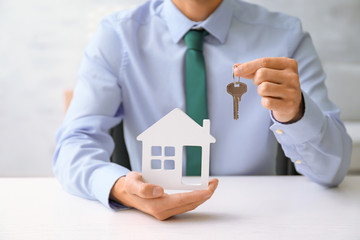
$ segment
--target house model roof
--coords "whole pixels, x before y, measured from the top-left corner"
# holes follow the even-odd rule
[[[190,145],[200,145],[205,142],[209,143],[213,143],[216,141],[214,137],[210,135],[210,120],[205,119],[203,122],[203,128],[198,124],[179,108],[176,108],[170,112],[158,121],[151,126],[137,137],[137,140],[142,141],[147,141],[153,144],[172,145],[181,142]]]

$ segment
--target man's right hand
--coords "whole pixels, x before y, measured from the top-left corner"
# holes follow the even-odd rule
[[[211,179],[209,182],[209,186],[207,190],[198,190],[190,192],[171,194],[164,193],[164,189],[161,187],[153,184],[145,183],[142,178],[142,174],[137,172],[130,172],[124,177],[119,178],[111,190],[110,199],[118,202],[126,206],[135,208],[151,215],[160,220],[164,220],[172,216],[193,210],[211,197],[218,185],[218,179]]]

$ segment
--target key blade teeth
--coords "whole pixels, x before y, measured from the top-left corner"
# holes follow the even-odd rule
[[[227,92],[231,95],[233,96],[233,105],[234,117],[233,115],[234,120],[238,120],[239,118],[239,104],[241,100],[241,96],[245,93],[247,92],[247,85],[244,83],[239,82],[237,86],[235,86],[235,83],[231,83],[227,85]]]
[[[236,96],[234,96],[233,109],[234,107],[233,111],[234,109],[234,120],[237,120],[238,118],[238,102],[239,104],[238,97]]]

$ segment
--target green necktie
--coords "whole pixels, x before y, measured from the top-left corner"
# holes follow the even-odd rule
[[[185,74],[186,82],[185,86],[186,94],[186,111],[188,115],[200,125],[202,126],[203,120],[208,118],[206,88],[206,75],[204,58],[202,53],[203,45],[203,40],[207,33],[205,30],[191,30],[183,37],[188,48],[186,53],[185,62]],[[201,148],[189,146],[186,149],[186,155],[187,159],[186,166],[186,176],[201,176]]]

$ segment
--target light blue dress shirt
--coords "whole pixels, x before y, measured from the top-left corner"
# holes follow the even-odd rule
[[[211,121],[211,134],[217,139],[216,143],[211,145],[210,175],[275,175],[275,162],[277,151],[277,141],[281,144],[285,153],[295,163],[297,171],[315,182],[327,186],[335,186],[342,181],[348,169],[351,152],[351,141],[339,118],[339,110],[328,98],[324,83],[325,75],[309,34],[303,31],[299,19],[282,14],[270,12],[259,6],[239,1],[225,0],[209,18],[199,24],[189,20],[176,8],[170,0],[155,0],[131,10],[117,12],[105,18],[101,23],[97,32],[85,51],[79,73],[79,81],[75,89],[73,100],[67,113],[63,124],[57,134],[57,146],[53,162],[54,173],[65,189],[73,194],[90,199],[97,199],[109,208],[109,194],[113,185],[119,177],[127,174],[129,170],[119,165],[109,162],[114,146],[113,140],[107,131],[124,119],[124,132],[132,170],[141,172],[141,143],[135,139],[142,132],[176,107],[185,110],[184,73],[184,59],[186,48],[183,37],[188,30],[195,27],[203,27],[209,34],[205,39],[203,51],[206,63],[208,106],[209,117]],[[232,81],[232,67],[234,63],[242,63],[264,57],[283,57],[295,58],[298,62],[300,79],[305,103],[305,113],[302,119],[293,124],[282,124],[273,119],[270,111],[262,107],[256,86],[249,80],[244,80],[248,86],[248,90],[239,105],[239,120],[233,120],[233,99],[226,91],[226,85]]]

